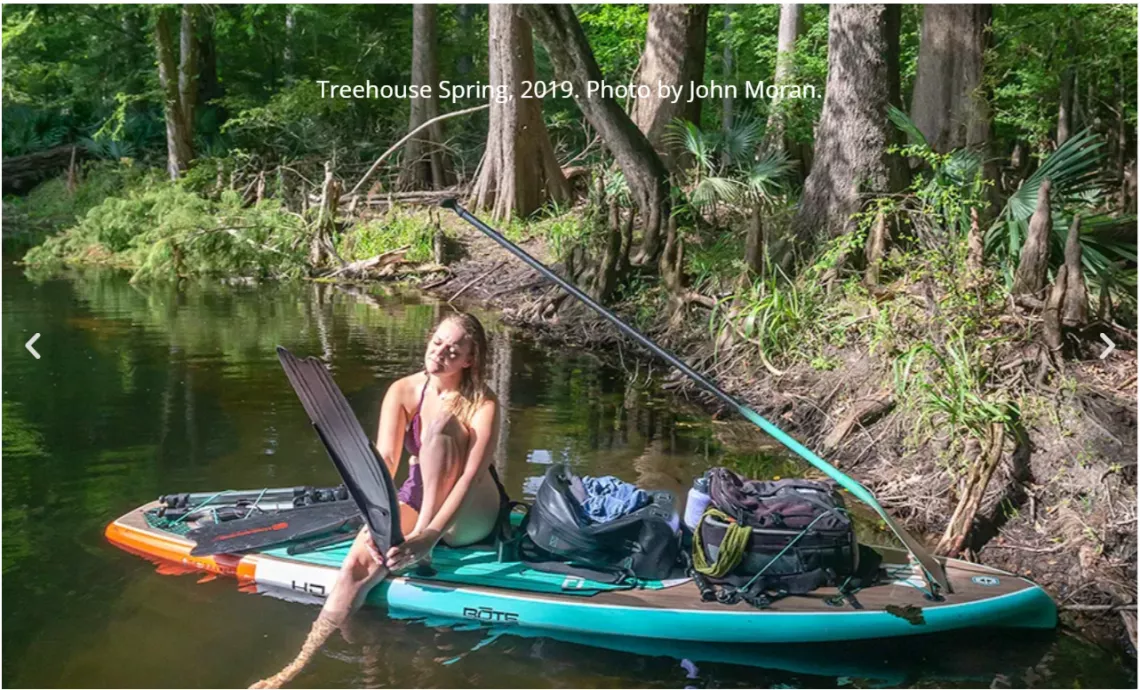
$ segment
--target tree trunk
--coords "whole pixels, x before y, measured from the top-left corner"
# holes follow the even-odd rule
[[[789,83],[794,80],[794,53],[796,41],[802,32],[802,6],[798,4],[781,4],[774,84],[779,85]],[[767,153],[785,152],[786,148],[784,139],[786,115],[783,110],[782,101],[777,90],[777,95],[772,98],[765,133],[764,148]]]
[[[722,60],[722,78],[725,84],[732,84],[735,78],[734,56],[733,47],[730,40],[732,24],[731,5],[725,4],[723,8],[724,14]],[[734,100],[729,91],[722,100],[722,130],[726,133],[733,128]]]
[[[225,93],[217,75],[217,51],[214,36],[214,18],[208,13],[203,15],[199,24],[199,36],[198,47],[200,67],[198,86],[198,102],[202,107],[215,113],[215,124],[220,127],[226,118],[226,112],[221,105],[213,102],[223,97]]]
[[[601,226],[606,237],[606,245],[590,291],[591,296],[596,301],[603,304],[607,302],[620,277],[622,240],[620,207],[616,199],[609,200],[607,210],[604,195],[599,195],[599,208],[597,209],[594,222]],[[599,187],[603,186],[599,177]]]
[[[471,4],[461,4],[456,7],[455,14],[458,35],[465,37],[471,33],[476,6]],[[456,58],[456,71],[462,83],[474,69],[474,59],[470,52],[464,49]]]
[[[174,9],[163,8],[156,11],[155,37],[160,85],[162,89],[168,154],[167,171],[172,180],[178,179],[193,158],[192,135],[192,120],[187,119],[187,113],[193,114],[193,100],[187,108],[182,99],[184,91],[189,89],[192,81],[196,81],[196,70],[190,70],[187,57],[195,57],[196,49],[189,49],[190,56],[183,53],[181,69],[176,59],[172,28],[174,20]],[[193,11],[188,7],[183,9],[182,34],[188,29],[186,17]]]
[[[690,85],[703,83],[709,5],[663,4],[650,4],[645,48],[641,63],[639,83],[648,87],[654,95],[650,98],[634,100],[630,116],[671,170],[680,170],[684,150],[669,150],[662,142],[667,127],[675,118],[700,124],[701,99],[689,99]],[[659,98],[658,84],[684,89],[680,99]]]
[[[1049,254],[1049,244],[1052,231],[1052,223],[1049,197],[1051,186],[1050,180],[1046,179],[1042,183],[1038,193],[1036,209],[1030,219],[1027,236],[1021,251],[1011,292],[1012,296],[1027,295],[1038,298],[1045,285]]]
[[[413,9],[413,36],[411,84],[422,86],[431,86],[431,97],[411,99],[409,131],[439,116],[438,85],[439,79],[436,53],[437,41],[437,23],[436,6],[428,4],[414,4]],[[396,185],[401,189],[421,189],[444,188],[452,182],[442,148],[443,138],[442,123],[435,123],[408,141],[404,149],[404,165]]]
[[[285,24],[285,35],[282,56],[283,69],[285,82],[287,85],[292,83],[294,78],[295,68],[294,38],[296,26],[295,6],[290,5],[286,7]]]
[[[984,237],[981,229],[978,209],[975,207],[970,209],[971,213],[971,223],[967,238],[967,274],[970,281],[978,280],[983,276],[984,266]]]
[[[1075,70],[1073,65],[1066,66],[1061,74],[1056,142],[1057,148],[1070,138],[1072,131],[1072,114],[1074,90]]]
[[[953,557],[959,556],[971,533],[973,523],[981,504],[990,480],[1002,457],[1005,438],[1005,426],[1000,423],[992,423],[989,428],[985,445],[971,463],[967,475],[962,483],[958,503],[936,548],[937,552]]]
[[[526,217],[548,200],[565,201],[570,198],[570,189],[558,165],[542,116],[540,99],[520,97],[523,92],[522,81],[535,81],[535,67],[531,28],[512,5],[492,4],[490,8],[489,45],[490,86],[496,90],[503,84],[511,95],[504,104],[492,99],[487,145],[472,194],[472,203],[477,208],[491,208],[493,219],[502,220],[514,214]]]
[[[886,148],[898,142],[897,132],[886,117],[887,105],[898,97],[898,35],[901,6],[833,4],[830,11],[828,75],[822,114],[817,128],[814,161],[793,226],[799,243],[808,243],[822,232],[831,237],[843,235],[853,229],[851,215],[859,211],[865,196],[896,191],[905,187],[906,177],[901,158],[888,156]]]
[[[668,171],[647,139],[615,100],[598,93],[588,94],[587,82],[601,83],[602,76],[583,31],[570,5],[564,4],[521,5],[520,10],[529,21],[546,48],[558,79],[571,81],[575,90],[575,100],[584,115],[609,148],[623,172],[632,197],[639,209],[644,225],[642,244],[636,262],[653,265],[660,253],[662,226],[670,214]]]
[[[197,23],[198,7],[185,3],[182,7],[180,31],[180,60],[178,80],[179,95],[184,121],[187,127],[188,143],[192,150],[192,140],[195,118],[198,89],[198,48]]]
[[[934,4],[925,6],[911,108],[911,118],[934,150],[943,153],[963,147],[984,147],[990,139],[990,113],[982,85],[984,51],[988,48],[990,34],[988,27],[992,18],[992,5],[956,5]]]
[[[1129,152],[1128,141],[1129,130],[1125,117],[1125,103],[1123,79],[1124,71],[1122,67],[1117,73],[1114,89],[1116,103],[1115,112],[1116,118],[1115,122],[1114,153],[1116,173],[1116,180],[1119,192],[1119,207],[1122,213],[1128,213],[1127,157]]]
[[[868,236],[865,248],[866,267],[865,274],[865,283],[870,286],[879,286],[882,260],[886,254],[886,249],[889,236],[886,219],[883,212],[879,211]]]
[[[756,276],[762,276],[764,267],[764,247],[763,222],[760,204],[753,204],[750,210],[749,221],[747,228],[744,260],[749,271]]]
[[[332,238],[336,229],[336,221],[341,191],[341,185],[334,175],[331,160],[324,163],[325,175],[315,232],[310,243],[309,262],[311,269],[318,269],[326,263],[332,243]]]

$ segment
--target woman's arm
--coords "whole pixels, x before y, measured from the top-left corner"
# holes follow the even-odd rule
[[[485,472],[490,461],[488,449],[492,447],[497,431],[498,403],[492,399],[482,405],[473,416],[470,429],[469,447],[462,474],[423,533],[435,541],[447,530],[465,499],[470,488],[481,472]]]
[[[384,462],[390,474],[394,477],[397,471],[403,448],[404,429],[406,425],[406,411],[403,405],[401,391],[406,379],[399,379],[390,385],[384,398],[380,415],[376,444],[376,448]]]

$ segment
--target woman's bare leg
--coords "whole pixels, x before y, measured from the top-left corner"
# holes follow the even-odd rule
[[[276,688],[296,677],[328,639],[362,603],[369,590],[387,575],[387,569],[373,560],[366,543],[372,536],[363,529],[357,536],[338,574],[337,579],[297,657],[288,665],[275,675],[255,683],[252,688]]]
[[[468,439],[467,432],[454,416],[444,413],[427,429],[418,460],[420,465],[423,484],[423,498],[414,531],[418,534],[426,529],[448,496],[462,472]]]

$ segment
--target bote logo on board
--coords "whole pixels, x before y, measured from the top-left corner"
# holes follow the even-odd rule
[[[463,610],[463,617],[488,622],[518,622],[518,614],[509,612],[497,611],[487,607],[465,607]]]

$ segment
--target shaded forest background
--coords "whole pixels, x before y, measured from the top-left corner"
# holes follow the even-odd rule
[[[67,263],[99,263],[128,269],[138,284],[199,276],[357,280],[399,278],[499,305],[514,319],[593,346],[613,344],[561,295],[514,271],[432,207],[445,196],[458,196],[584,288],[860,478],[943,553],[987,560],[1040,580],[1065,602],[1121,623],[1135,636],[1137,9],[1127,5],[299,5],[3,6],[4,247],[23,250],[32,273]],[[693,104],[567,96],[599,78],[613,83],[813,84],[819,99],[710,99]],[[490,83],[518,93],[527,79],[558,85],[544,100],[321,99],[318,83],[361,84]]]

